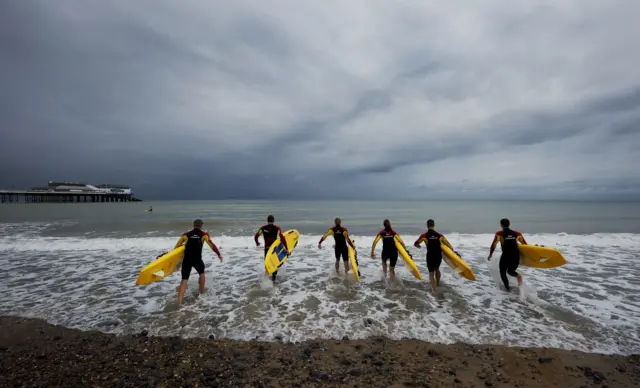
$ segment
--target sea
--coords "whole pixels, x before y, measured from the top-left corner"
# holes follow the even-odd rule
[[[411,338],[438,343],[500,344],[509,346],[552,347],[609,354],[640,354],[640,202],[502,202],[424,201],[398,202],[346,201],[162,201],[155,202],[79,204],[2,204],[0,212],[0,314],[42,318],[51,323],[79,329],[128,335],[146,330],[152,335],[296,342],[312,339],[355,339],[381,335],[393,339]],[[202,252],[206,266],[207,290],[199,296],[197,274],[193,271],[182,307],[177,306],[178,272],[145,287],[134,284],[141,269],[159,255],[172,249],[181,234],[190,229],[195,218],[200,218],[224,257],[222,264],[207,246]],[[487,262],[490,244],[502,218],[510,218],[513,229],[521,231],[528,242],[560,249],[569,263],[554,269],[519,268],[524,277],[524,287],[507,292],[501,285],[497,267],[500,250]],[[441,285],[435,294],[429,287],[424,249],[411,247],[430,218],[472,268],[478,280],[465,280],[443,263]],[[264,278],[263,248],[254,246],[253,235],[271,213],[279,226],[300,231],[300,241],[288,261],[281,267],[275,284]],[[387,218],[406,243],[424,277],[421,281],[412,276],[402,259],[398,260],[396,282],[383,279],[380,261],[369,258],[371,244]],[[332,236],[318,249],[318,242],[339,215],[357,244],[361,281],[357,284],[351,274],[335,273]]]

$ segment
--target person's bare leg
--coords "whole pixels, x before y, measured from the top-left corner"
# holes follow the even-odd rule
[[[435,273],[433,272],[429,272],[429,278],[431,287],[433,292],[436,292],[436,288],[437,288],[436,284],[436,280]]]
[[[435,272],[436,284],[436,286],[439,286],[440,279],[441,277],[441,273],[439,269],[438,268]]]
[[[387,275],[387,265],[385,261],[382,261],[383,275],[383,277],[386,281]]]
[[[186,291],[187,284],[187,280],[182,280],[179,287],[178,296],[178,305],[180,306],[182,303],[183,298]]]
[[[205,290],[206,280],[205,274],[204,273],[199,275],[199,290],[200,294],[204,293]]]
[[[390,278],[391,282],[394,282],[395,280],[395,267],[390,267]]]
[[[338,259],[335,263],[335,269],[337,274],[339,275],[340,271],[339,273],[339,263]]]
[[[522,286],[523,278],[519,273],[517,276],[517,279],[518,287],[521,287]]]

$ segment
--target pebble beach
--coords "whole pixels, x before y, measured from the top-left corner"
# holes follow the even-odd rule
[[[4,316],[0,321],[0,387],[286,387],[333,386],[348,387],[630,387],[640,385],[640,355],[605,355],[547,348],[529,348],[459,344],[445,345],[416,340],[392,340],[380,337],[357,340],[310,340],[298,343],[222,340],[213,338],[195,339],[182,339],[178,337],[151,337],[144,331],[136,335],[117,335],[71,329],[53,325],[38,319]]]

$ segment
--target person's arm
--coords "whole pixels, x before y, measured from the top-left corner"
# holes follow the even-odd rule
[[[203,241],[207,243],[210,247],[217,255],[220,261],[222,262],[222,256],[219,250],[216,245],[211,239],[211,237],[207,234],[206,233],[203,237]]]
[[[334,229],[330,228],[329,229],[321,238],[318,244],[318,247],[320,250],[322,242],[328,237],[328,236],[333,235],[333,230]]]
[[[494,238],[490,247],[490,252],[488,258],[488,260],[490,260],[492,256],[499,241],[500,235],[500,231],[499,231],[495,233]]]
[[[185,234],[183,234],[177,242],[174,249],[177,248],[178,248],[184,244],[187,240],[187,238]]]
[[[372,245],[371,252],[371,257],[374,258],[375,258],[375,248],[377,244],[381,238],[381,236],[380,232],[379,232],[376,237]]]
[[[414,243],[414,246],[417,248],[419,248],[421,243],[424,242],[425,242],[426,245],[426,233],[422,233]]]
[[[291,252],[289,250],[286,239],[281,228],[279,227],[278,226],[279,237],[282,243],[286,250],[288,255],[290,255]]]
[[[524,245],[528,245],[524,237],[521,232],[515,232],[517,233],[517,237],[516,240],[522,244]]]
[[[441,235],[440,239],[440,243],[445,245],[453,251],[455,250],[449,242],[444,235]]]
[[[256,244],[256,246],[260,246],[260,243],[258,239],[259,237],[262,233],[262,228],[259,228],[255,235],[254,236],[254,240]]]
[[[344,235],[347,242],[355,251],[356,249],[356,248],[352,240],[350,238],[347,230],[345,227],[344,231]]]

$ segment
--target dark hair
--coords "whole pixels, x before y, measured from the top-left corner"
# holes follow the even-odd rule
[[[510,222],[509,219],[505,218],[504,218],[500,220],[500,224],[503,228],[504,227],[508,228],[510,226]]]
[[[426,223],[428,227],[432,227],[435,226],[435,223],[433,219],[431,219],[427,220],[427,223]]]
[[[391,227],[390,222],[388,219],[386,219],[383,221],[383,225],[385,228],[389,227],[389,228]]]
[[[199,228],[203,226],[203,221],[200,219],[195,219],[193,222],[193,227],[198,228]]]
[[[341,225],[341,221],[340,217],[336,217],[334,221],[335,223],[335,225]]]
[[[273,215],[269,215],[267,218],[267,222],[274,222],[275,219]]]

